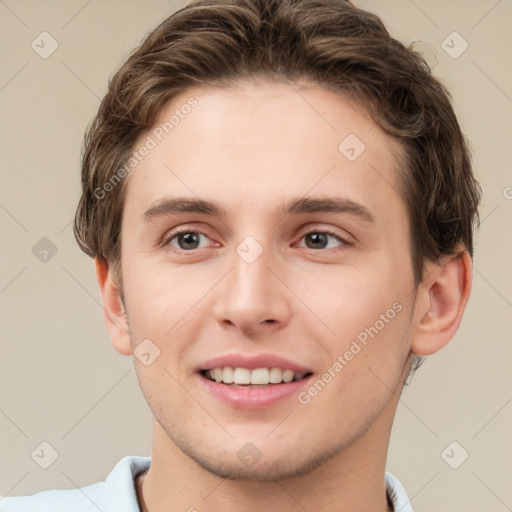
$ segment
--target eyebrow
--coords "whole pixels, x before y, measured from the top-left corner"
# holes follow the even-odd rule
[[[337,197],[318,198],[312,197],[293,198],[282,204],[278,209],[278,214],[282,216],[290,214],[300,214],[316,212],[324,212],[345,213],[358,217],[363,220],[371,223],[375,222],[375,217],[365,206],[347,198]],[[156,201],[141,217],[142,223],[147,223],[156,218],[181,213],[198,213],[221,218],[225,218],[227,214],[225,209],[213,202],[194,198],[178,197],[176,198],[166,198]]]

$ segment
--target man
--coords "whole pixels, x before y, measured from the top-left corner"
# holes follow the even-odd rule
[[[139,383],[154,417],[152,457],[126,457],[117,464],[105,481],[78,489],[44,491],[33,496],[4,499],[0,507],[5,512],[26,510],[179,511],[411,511],[410,501],[400,482],[385,470],[390,433],[400,393],[407,378],[425,357],[443,348],[456,333],[469,297],[472,279],[473,232],[481,190],[472,173],[467,147],[446,92],[421,59],[389,35],[379,19],[343,0],[199,0],[176,13],[158,27],[115,75],[86,138],[82,172],[83,194],[76,214],[75,233],[82,250],[94,258],[108,329],[115,350],[134,359]]]

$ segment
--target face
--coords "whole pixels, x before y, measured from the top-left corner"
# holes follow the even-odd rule
[[[155,126],[141,138],[137,147],[152,146],[129,176],[122,227],[122,277],[132,350],[144,341],[146,364],[134,358],[140,386],[157,422],[162,445],[175,446],[213,473],[234,478],[269,479],[299,474],[337,456],[371,431],[388,412],[394,390],[399,393],[410,350],[410,328],[414,310],[413,281],[406,207],[398,192],[396,170],[399,145],[353,104],[328,90],[264,82],[245,82],[231,88],[191,89],[164,107]],[[171,130],[162,128],[178,108]]]

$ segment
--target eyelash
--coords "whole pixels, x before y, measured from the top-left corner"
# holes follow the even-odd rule
[[[312,229],[302,234],[300,241],[306,236],[313,233],[318,234],[323,234],[331,236],[341,243],[341,246],[349,246],[354,244],[341,237],[335,232],[326,228],[321,229]],[[175,239],[179,235],[185,233],[192,233],[205,236],[205,237],[210,238],[205,234],[198,230],[192,229],[182,228],[174,231],[165,236],[162,242],[162,246],[166,246],[170,245],[170,242]],[[199,249],[190,249],[188,250],[175,247],[172,247],[173,250],[185,253],[191,253]],[[318,249],[309,249],[313,251],[328,250],[324,248]]]

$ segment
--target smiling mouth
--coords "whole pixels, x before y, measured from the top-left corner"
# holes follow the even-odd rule
[[[265,368],[249,369],[241,367],[219,367],[214,369],[202,370],[200,372],[203,377],[211,381],[236,387],[253,388],[284,384],[304,379],[312,375],[311,371],[306,373],[273,367],[274,368]]]

